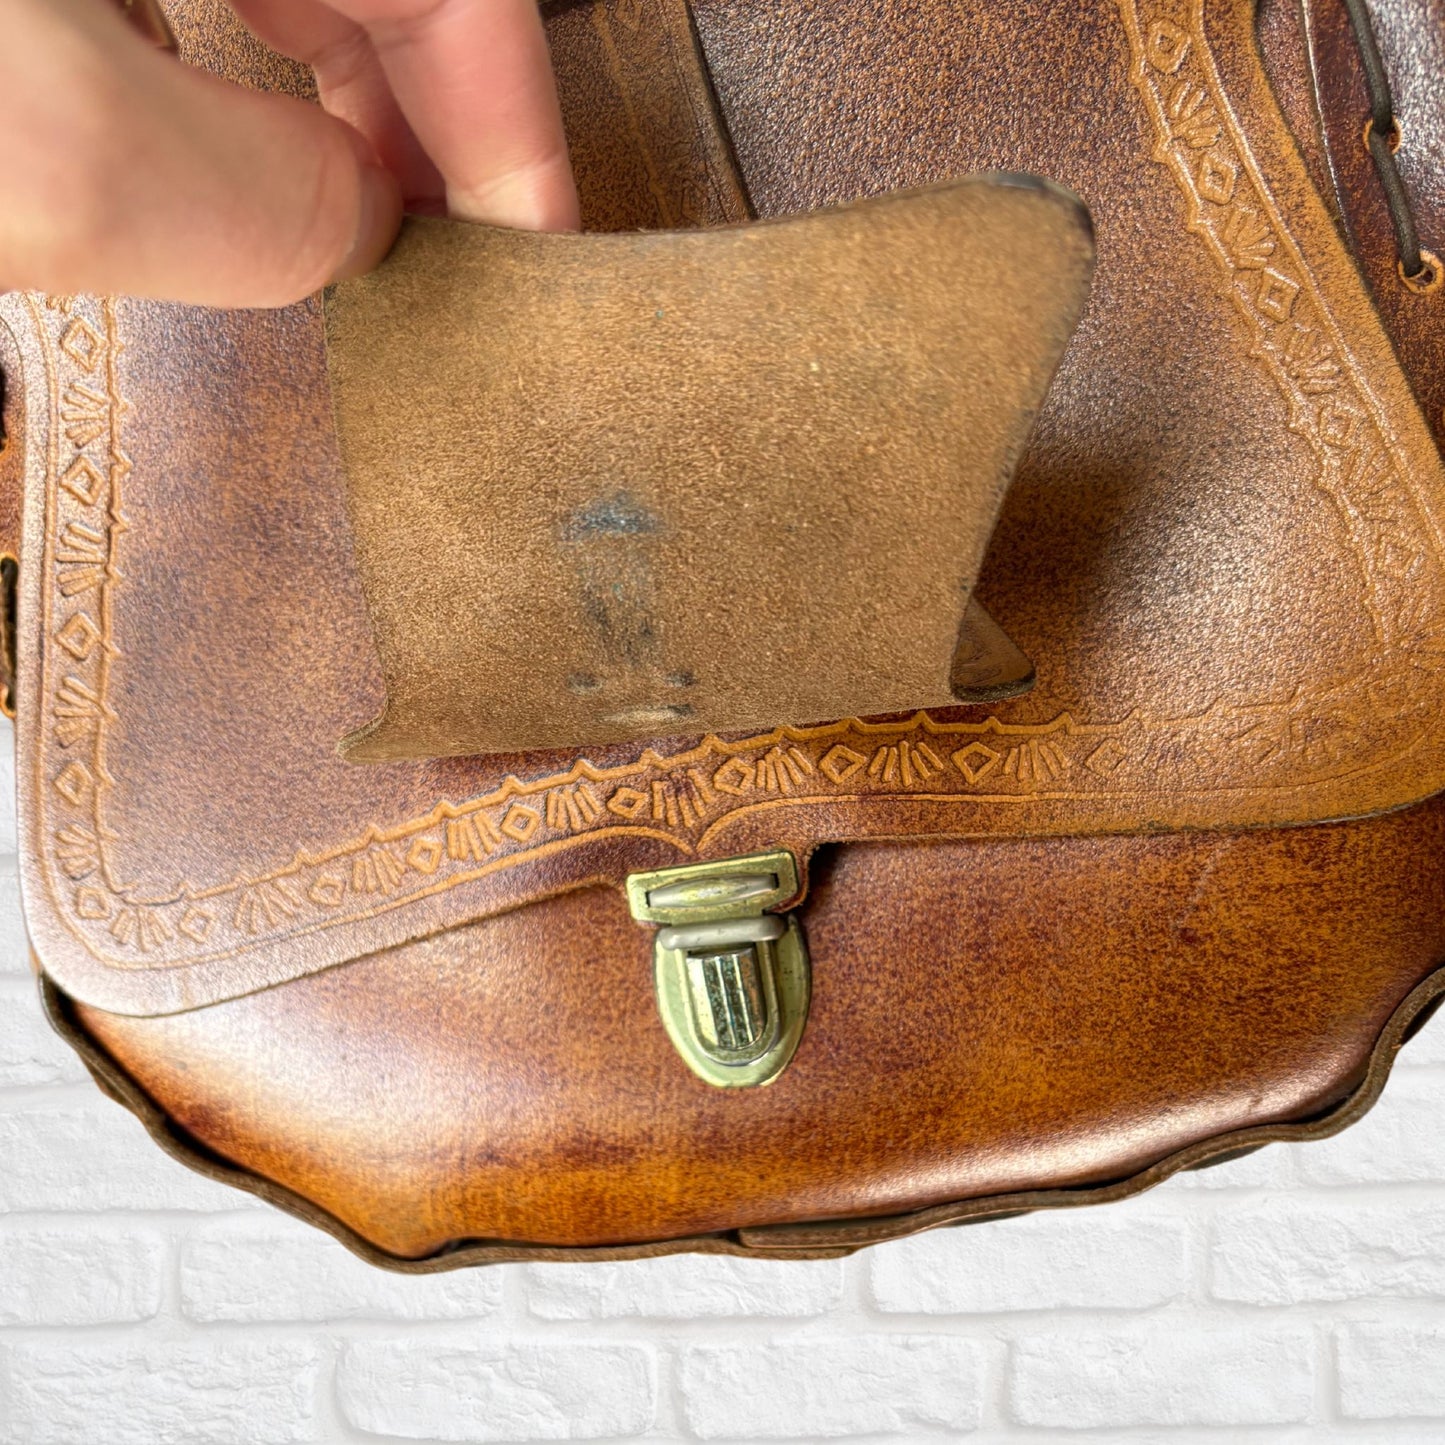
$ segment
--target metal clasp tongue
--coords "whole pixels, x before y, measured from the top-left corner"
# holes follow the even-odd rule
[[[795,1054],[806,1022],[811,984],[806,946],[798,920],[765,911],[796,896],[799,884],[797,863],[790,851],[777,851],[631,875],[626,884],[631,913],[639,922],[661,924],[654,943],[654,971],[659,1013],[670,1038],[690,1070],[717,1088],[766,1085],[777,1078]]]

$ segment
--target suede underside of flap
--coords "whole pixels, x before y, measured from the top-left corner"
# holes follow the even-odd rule
[[[388,691],[384,715],[344,744],[353,762],[469,754],[785,724],[953,704],[962,617],[1015,464],[1086,297],[1094,254],[1087,213],[1071,194],[1029,178],[986,176],[784,220],[713,229],[626,235],[536,235],[427,219],[412,220],[379,272],[335,288],[327,303],[329,372],[360,569]]]

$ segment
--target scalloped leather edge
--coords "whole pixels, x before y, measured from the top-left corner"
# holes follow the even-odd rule
[[[492,1263],[621,1261],[687,1253],[782,1259],[839,1259],[867,1246],[941,1227],[999,1219],[1041,1210],[1103,1204],[1140,1194],[1180,1172],[1223,1162],[1273,1142],[1305,1142],[1328,1138],[1361,1119],[1380,1097],[1399,1050],[1445,995],[1445,965],[1419,981],[1394,1010],[1371,1051],[1364,1077],[1351,1093],[1325,1111],[1303,1119],[1251,1126],[1226,1132],[1175,1151],[1134,1175],[1103,1184],[1035,1190],[981,1197],[891,1216],[766,1226],[631,1245],[562,1247],[464,1239],[422,1258],[406,1258],[379,1249],[347,1225],[293,1191],[232,1164],[180,1128],[78,1023],[68,997],[38,969],[42,1005],[53,1028],[81,1057],[103,1093],[135,1114],[163,1151],[196,1173],[247,1192],[327,1233],[369,1264],[403,1274],[427,1274]]]

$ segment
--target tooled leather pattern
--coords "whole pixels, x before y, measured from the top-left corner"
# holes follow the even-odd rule
[[[1324,240],[1305,258],[1255,153],[1288,177],[1290,160],[1270,135],[1247,141],[1237,111],[1249,74],[1237,20],[1249,7],[1125,3],[1071,19],[1118,91],[1129,166],[1141,149],[1169,189],[1141,251],[1126,251],[1128,191],[1095,180],[1066,131],[1056,164],[1091,188],[1115,258],[1112,313],[1175,314],[1122,282],[1171,256],[1189,321],[1225,358],[1190,371],[1148,344],[1126,356],[1145,429],[1096,390],[1117,387],[1097,314],[1045,417],[986,582],[1044,661],[1038,695],[1008,709],[820,726],[657,751],[597,750],[585,759],[532,756],[485,767],[398,770],[369,792],[333,769],[323,743],[365,716],[375,679],[353,590],[345,581],[324,431],[310,416],[320,394],[314,315],[211,318],[77,297],[4,301],[51,422],[32,446],[49,510],[33,512],[30,715],[23,721],[32,907],[47,966],[84,996],[129,1010],[183,1007],[276,981],[514,904],[681,857],[852,837],[1276,822],[1395,804],[1432,789],[1441,551],[1428,508],[1436,461],[1407,467],[1399,449],[1410,426],[1379,353]],[[889,162],[853,153],[846,126],[819,126],[827,105],[789,115],[791,73],[736,51],[752,32],[784,46],[800,15],[738,4],[699,7],[726,109],[763,210],[787,209],[960,166],[1027,163],[1041,139],[980,121],[963,142],[944,105],[912,106],[919,138]],[[250,527],[266,528],[271,584],[290,568],[309,605],[285,610],[249,593],[219,622],[186,588],[176,557],[199,557],[237,514],[154,469],[160,455],[199,469],[235,463],[230,498],[247,498],[227,575],[245,576]],[[858,106],[872,103],[860,35],[894,55],[913,41],[851,15],[837,45],[809,49],[810,85],[831,84],[820,54],[847,70]],[[300,458],[304,480],[241,485],[247,463],[216,422],[258,407],[262,456]],[[1188,548],[1161,557],[1128,548],[1152,515],[1180,541],[1243,537],[1251,543],[1197,571]],[[239,756],[209,734],[211,690],[249,701],[252,751]],[[1252,350],[1251,407],[1220,417],[1210,389],[1236,387]],[[1089,417],[1118,423],[1127,450],[1101,453]],[[289,667],[305,686],[278,716],[271,696]],[[1172,475],[1150,458],[1195,427]],[[245,628],[287,639],[287,654],[248,649]],[[165,409],[194,386],[210,419]],[[254,358],[254,378],[218,370],[239,348]],[[1081,696],[1072,668],[1083,659],[1100,690]],[[1069,477],[1098,481],[1084,506]],[[330,593],[334,615],[315,617],[315,596]],[[1188,478],[1188,519],[1173,517]],[[1326,558],[1326,581],[1304,593]]]
[[[1439,957],[1439,803],[1369,823],[1290,832],[841,849],[822,870],[808,925],[824,990],[794,1073],[743,1102],[752,1121],[773,1120],[772,1135],[738,1132],[737,1102],[691,1084],[661,1036],[648,994],[647,941],[609,893],[559,900],[276,990],[169,1020],[86,1019],[126,1053],[153,1096],[173,1103],[166,1119],[118,1073],[110,1079],[174,1148],[186,1124],[257,1173],[241,1176],[211,1155],[208,1167],[330,1228],[379,1263],[424,1270],[502,1258],[577,1257],[569,1250],[471,1241],[420,1262],[395,1257],[506,1228],[522,1239],[563,1226],[573,1238],[645,1238],[671,1202],[674,1221],[714,1213],[721,1234],[585,1252],[595,1257],[701,1250],[825,1253],[957,1218],[1117,1197],[1215,1154],[1281,1137],[1315,1137],[1354,1119],[1376,1094],[1405,1023],[1434,987],[1422,984],[1387,1027],[1387,1014]],[[919,771],[887,732],[874,735],[859,772],[872,762],[913,788]],[[920,1207],[925,1211],[877,1221],[737,1227],[740,1221]],[[508,1119],[520,1149],[497,1152]],[[638,786],[641,810],[670,804]],[[390,1246],[366,1245],[338,1216]],[[310,1191],[309,1203],[258,1174]],[[441,1142],[454,1129],[472,1154]],[[455,1090],[460,1110],[432,1106]],[[1278,1123],[1324,1109],[1314,1123]],[[826,44],[801,60],[826,63]]]
[[[1317,1117],[1357,1089],[1393,1011],[1445,955],[1445,807],[1440,802],[1362,823],[1232,834],[891,844],[840,847],[819,860],[803,918],[813,970],[813,1003],[797,1056],[767,1089],[716,1090],[695,1079],[670,1046],[654,1002],[650,938],[611,889],[566,896],[206,1009],[148,1020],[79,1009],[79,1020],[182,1129],[191,1129],[222,1155],[312,1200],[393,1254],[425,1255],[466,1237],[548,1244],[610,1244],[922,1209],[1051,1186],[1081,1188],[1128,1177],[1223,1133]]]

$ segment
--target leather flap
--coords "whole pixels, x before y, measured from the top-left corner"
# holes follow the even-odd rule
[[[1384,812],[1445,787],[1445,483],[1434,444],[1362,284],[1271,98],[1254,43],[1254,0],[990,9],[988,25],[946,22],[939,7],[885,6],[866,33],[821,5],[720,2],[697,6],[712,73],[759,214],[787,214],[986,168],[1047,172],[1085,198],[1097,229],[1100,260],[1087,307],[1021,461],[980,578],[979,595],[1037,663],[1034,691],[1006,704],[638,744],[352,767],[335,756],[335,739],[378,714],[384,695],[351,547],[317,305],[229,315],[125,300],[0,295],[25,404],[8,412],[25,477],[19,633],[18,785],[27,922],[44,968],[73,996],[132,1015],[174,1011],[263,988],[544,897],[701,857],[878,837],[1013,836],[1277,825]],[[934,892],[927,847],[900,897],[924,907]]]
[[[1094,260],[1087,212],[1069,193],[1027,177],[983,177],[784,220],[694,231],[614,235],[537,235],[424,218],[408,222],[392,255],[375,274],[333,288],[326,301],[329,371],[358,557],[389,697],[383,715],[342,745],[353,763],[583,745],[952,705],[968,692],[957,658],[963,614],[1018,455],[1083,305]]]

